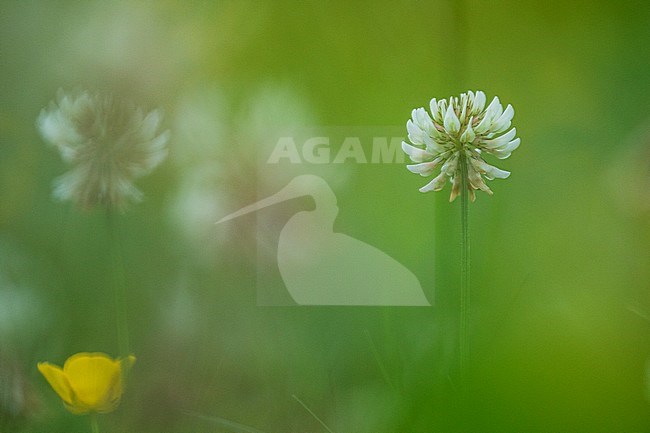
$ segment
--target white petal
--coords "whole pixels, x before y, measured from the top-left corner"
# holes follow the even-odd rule
[[[433,138],[426,134],[424,134],[422,138],[425,145],[426,146],[426,150],[432,153],[436,154],[440,153],[444,151],[444,146],[443,146],[434,140]]]
[[[148,156],[143,158],[143,160],[138,164],[130,165],[127,169],[136,177],[145,175],[161,163],[168,156],[167,143],[170,137],[170,131],[165,131],[148,142],[140,144],[144,151]]]
[[[487,151],[499,159],[506,159],[511,155],[511,151],[507,151],[492,149],[487,149]]]
[[[495,97],[486,110],[483,118],[477,127],[474,129],[476,133],[481,134],[485,133],[492,128],[492,124],[496,117],[500,115],[502,110],[501,105],[499,99],[495,95]]]
[[[473,166],[469,165],[468,168],[468,179],[471,185],[475,189],[480,189],[488,193],[488,194],[492,194],[492,192],[488,186],[486,185],[481,176],[474,168]]]
[[[433,122],[429,115],[424,108],[419,108],[412,111],[413,120],[423,131],[427,131],[431,127],[433,127]]]
[[[474,129],[474,131],[478,134],[482,134],[486,132],[490,129],[492,124],[492,120],[488,112],[486,112],[483,117],[479,123]]]
[[[498,97],[496,95],[488,107],[486,111],[487,112],[491,114],[493,122],[495,120],[502,114],[503,110],[502,106]]]
[[[500,169],[491,165],[480,159],[472,158],[471,161],[473,166],[480,172],[491,178],[496,178],[503,179],[507,178],[510,174],[510,172]]]
[[[420,174],[422,176],[430,176],[433,172],[440,161],[439,160],[435,161],[426,162],[418,164],[408,165],[406,166],[409,171],[416,174]]]
[[[147,115],[143,120],[140,128],[140,132],[143,137],[147,140],[151,139],[155,134],[161,122],[162,118],[162,114],[158,110],[154,110]]]
[[[495,133],[499,133],[504,131],[510,127],[511,121],[514,115],[514,111],[513,107],[509,104],[505,110],[498,119],[495,120],[492,125],[491,131]]]
[[[78,154],[79,145],[83,139],[75,127],[60,111],[50,112],[41,111],[37,121],[37,126],[42,137],[50,144],[56,147],[59,151],[63,160],[69,163],[74,161]]]
[[[433,123],[431,128],[428,132],[428,134],[431,138],[435,140],[441,145],[443,144],[439,142],[445,142],[447,139],[447,135],[443,132],[439,130]]]
[[[482,141],[483,147],[490,149],[503,150],[502,147],[506,146],[509,142],[515,138],[516,134],[516,128],[513,128],[505,134],[499,137],[490,140],[486,140]]]
[[[503,179],[505,179],[509,177],[511,173],[508,171],[499,169],[499,168],[492,166],[488,164],[488,165],[490,169],[486,171],[486,173],[494,178]]]
[[[433,190],[433,191],[437,191],[441,190],[444,186],[446,182],[447,176],[443,173],[441,173],[430,182],[418,190],[421,192],[427,192]]]
[[[516,138],[508,143],[508,144],[501,149],[499,149],[505,152],[511,152],[515,150],[519,147],[521,141],[520,138]]]
[[[427,159],[430,159],[434,157],[434,155],[423,149],[418,148],[411,145],[405,142],[402,142],[402,149],[410,158],[414,162],[421,162]]]
[[[464,123],[466,119],[467,113],[467,105],[466,101],[462,103],[462,107],[461,114],[459,119],[461,123]],[[463,98],[461,99],[465,99],[467,98]]]
[[[506,159],[510,157],[511,156],[511,152],[507,152],[495,151],[490,153],[494,154],[493,155],[499,159]]]
[[[64,134],[61,131],[63,125],[60,124],[59,120],[60,119],[53,114],[46,112],[44,108],[40,113],[37,119],[37,126],[43,138],[51,144],[57,144],[63,139],[61,138]]]
[[[491,120],[486,116],[484,116],[479,123],[474,129],[475,133],[482,134],[488,130],[490,130],[489,129],[491,125]]]
[[[475,138],[475,134],[472,128],[472,123],[473,117],[470,117],[466,130],[463,133],[460,138],[461,143],[469,143],[473,142]]]
[[[460,194],[461,183],[462,184],[460,176],[456,176],[452,178],[453,185],[452,183],[452,188],[449,201],[452,202],[456,199],[455,198]]]
[[[430,101],[430,111],[434,119],[435,119],[436,114],[438,111],[438,103],[435,97]]]
[[[450,104],[445,114],[444,123],[444,127],[446,131],[450,134],[455,134],[459,131],[460,127],[460,122],[453,109],[453,105]]]
[[[453,156],[446,161],[441,168],[441,173],[446,173],[448,176],[452,176],[457,171],[458,167],[458,158],[457,156]]]
[[[474,117],[475,116],[481,113],[483,110],[485,106],[486,100],[485,94],[481,91],[477,91],[474,96],[472,105],[471,109],[471,113]]]
[[[423,140],[424,132],[410,119],[409,119],[406,126],[407,128],[408,136],[411,142],[415,144],[424,144],[424,138]]]
[[[420,128],[423,133],[422,138],[423,143],[429,145],[429,142],[426,140],[427,136],[432,137],[440,137],[441,133],[435,128],[433,121],[429,115],[424,108],[418,108],[412,112],[413,117],[413,121],[416,126]]]
[[[516,138],[503,146],[496,148],[487,148],[486,151],[487,151],[495,156],[499,159],[505,159],[509,157],[513,151],[519,147],[520,143],[520,138]]]
[[[437,123],[442,125],[444,121],[444,116],[446,112],[447,108],[447,100],[443,99],[443,100],[438,101],[438,108],[435,114],[434,115],[434,119]]]

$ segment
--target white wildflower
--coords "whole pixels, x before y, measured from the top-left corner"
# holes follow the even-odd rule
[[[55,181],[54,195],[61,200],[71,200],[86,209],[98,206],[123,210],[129,201],[139,201],[143,194],[131,183],[134,179],[148,174],[166,157],[169,132],[157,133],[162,119],[161,111],[155,110],[145,115],[140,108],[129,103],[118,101],[110,96],[80,92],[70,95],[59,89],[56,102],[52,102],[48,108],[42,110],[37,121],[38,129],[45,140],[58,149],[64,161],[71,165],[72,169]]]
[[[408,137],[411,143],[402,142],[402,148],[416,164],[407,165],[408,171],[429,177],[440,166],[439,174],[419,191],[423,192],[441,190],[449,177],[452,183],[450,202],[459,195],[462,182],[462,172],[466,173],[466,184],[473,202],[475,198],[475,190],[481,190],[493,194],[483,179],[493,180],[495,178],[505,179],[511,174],[485,162],[481,156],[485,153],[489,153],[500,159],[506,159],[520,144],[515,127],[509,130],[514,113],[513,107],[509,104],[504,110],[497,96],[485,109],[486,99],[484,92],[469,92],[439,102],[435,98],[430,101],[431,116],[423,107],[412,110],[412,117],[407,123]]]

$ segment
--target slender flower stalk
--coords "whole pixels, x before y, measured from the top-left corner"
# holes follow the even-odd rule
[[[62,159],[71,166],[71,170],[55,181],[54,196],[63,200],[70,200],[84,210],[98,207],[106,209],[108,230],[110,234],[110,259],[112,283],[115,296],[118,349],[121,356],[129,355],[128,331],[123,263],[117,230],[116,212],[125,210],[129,203],[141,200],[142,194],[133,184],[134,180],[149,173],[166,158],[169,131],[159,132],[163,114],[158,109],[146,113],[139,107],[111,96],[80,91],[69,93],[59,90],[55,101],[51,102],[48,108],[42,110],[37,120],[37,126],[43,138],[60,152]]]
[[[470,356],[470,308],[471,304],[470,293],[470,243],[469,220],[469,190],[466,186],[467,180],[467,160],[463,157],[460,162],[461,166],[462,181],[461,198],[461,282],[460,303],[461,307],[460,314],[460,365],[461,383],[466,383]]]
[[[91,429],[91,433],[100,433],[97,416],[94,414],[93,413],[90,417]]]
[[[488,164],[483,158],[488,153],[499,159],[506,159],[520,146],[520,139],[516,137],[517,130],[510,126],[515,111],[510,104],[504,109],[498,97],[494,98],[486,108],[487,99],[482,91],[469,91],[459,96],[441,100],[434,99],[430,100],[430,113],[423,108],[414,109],[406,125],[410,143],[402,142],[402,149],[415,164],[406,165],[408,170],[425,177],[431,176],[438,169],[438,174],[428,183],[420,188],[421,192],[442,191],[448,179],[452,182],[450,201],[461,195],[461,270],[459,352],[460,358],[461,381],[466,382],[470,355],[470,257],[469,202],[475,200],[475,191],[480,190],[493,195],[485,180],[506,179],[511,173]]]
[[[117,343],[119,356],[126,357],[130,352],[126,294],[125,289],[124,265],[117,218],[118,216],[112,210],[106,209],[106,222],[110,238],[109,243],[109,247],[111,274],[111,283],[113,288],[116,316]]]

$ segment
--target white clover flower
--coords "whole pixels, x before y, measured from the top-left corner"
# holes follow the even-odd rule
[[[482,91],[469,92],[439,102],[435,98],[430,101],[431,116],[423,107],[412,110],[412,118],[407,123],[408,138],[413,145],[403,142],[402,148],[416,164],[407,165],[408,171],[429,177],[439,165],[440,173],[430,182],[419,190],[423,192],[438,191],[443,188],[448,177],[452,181],[451,202],[459,195],[462,181],[462,164],[466,162],[466,183],[470,193],[471,201],[475,199],[475,190],[481,190],[493,194],[482,178],[490,180],[495,178],[506,179],[511,173],[499,169],[485,162],[482,157],[483,152],[490,153],[500,159],[508,158],[520,143],[515,127],[509,130],[514,113],[514,108],[510,104],[504,110],[497,96],[485,109],[486,97]]]
[[[143,195],[132,183],[133,179],[146,175],[166,158],[169,131],[157,132],[162,119],[160,111],[154,110],[145,115],[141,109],[129,103],[118,101],[110,96],[80,92],[70,96],[59,89],[56,102],[52,102],[48,108],[42,110],[37,120],[38,129],[45,140],[58,149],[64,161],[73,166],[71,170],[56,180],[54,194],[58,199],[75,201],[80,207],[88,209],[98,205],[123,210],[129,201],[139,201]]]

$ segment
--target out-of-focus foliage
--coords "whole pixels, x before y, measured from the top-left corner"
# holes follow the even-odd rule
[[[118,411],[100,418],[101,431],[173,432],[238,431],[235,422],[267,433],[323,430],[304,404],[334,432],[468,431],[485,432],[582,432],[645,431],[650,427],[646,367],[650,352],[650,233],[648,208],[650,88],[650,6],[641,1],[433,1],[428,2],[150,1],[135,2],[7,1],[0,3],[0,327],[0,429],[14,432],[87,431],[86,419],[67,414],[36,369],[38,360],[61,364],[71,354],[90,350],[117,354],[111,237],[102,211],[81,212],[52,198],[52,181],[67,169],[59,157],[39,136],[34,122],[59,88],[107,92],[149,110],[161,108],[165,113],[162,129],[170,129],[169,156],[150,176],[136,181],[145,198],[118,219],[132,352],[138,357]],[[422,181],[408,173],[403,164],[332,164],[291,167],[298,174],[317,170],[337,193],[339,211],[334,229],[382,249],[417,274],[433,308],[261,307],[257,305],[259,265],[276,272],[264,254],[275,250],[282,219],[266,231],[256,225],[254,215],[215,227],[221,217],[284,185],[289,174],[259,162],[277,137],[305,127],[396,127],[402,131],[413,107],[478,88],[513,105],[521,147],[498,167],[513,172],[507,182],[493,182],[494,196],[480,195],[471,207],[472,363],[470,412],[460,416],[455,348],[459,276],[459,204],[416,192]],[[313,202],[304,197],[273,208],[278,219],[313,207]]]

